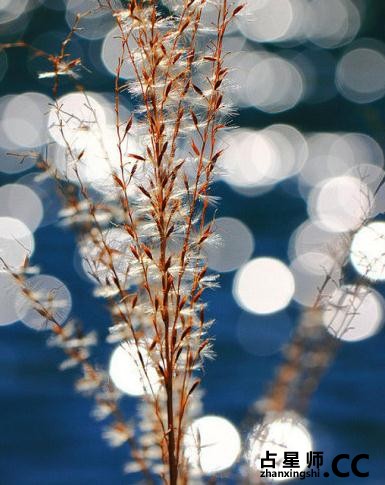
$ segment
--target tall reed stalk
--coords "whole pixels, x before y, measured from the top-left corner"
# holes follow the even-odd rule
[[[51,128],[59,135],[60,167],[55,158],[40,158],[37,163],[43,171],[57,180],[63,196],[62,222],[73,226],[78,236],[79,249],[96,283],[95,295],[105,297],[111,316],[110,341],[121,343],[131,354],[139,368],[145,395],[139,408],[144,431],[137,441],[134,433],[121,416],[113,389],[106,376],[91,363],[88,348],[96,339],[87,339],[70,325],[64,328],[55,321],[54,314],[34,291],[30,289],[24,275],[13,273],[28,304],[43,317],[56,336],[54,342],[64,348],[72,363],[80,365],[84,375],[82,383],[86,390],[91,390],[106,413],[115,416],[111,440],[116,444],[127,441],[131,445],[133,457],[142,472],[160,476],[164,482],[173,485],[189,482],[191,467],[186,457],[184,439],[187,428],[199,411],[199,374],[204,358],[212,355],[203,292],[216,286],[216,276],[208,273],[202,249],[213,238],[210,187],[217,162],[222,152],[218,147],[218,136],[225,127],[230,107],[225,105],[223,92],[227,70],[224,64],[223,40],[227,27],[243,6],[228,0],[183,0],[179,1],[131,0],[124,5],[108,0],[97,8],[109,10],[116,21],[121,47],[113,86],[115,118],[114,128],[106,127],[92,99],[82,87],[77,86],[86,115],[82,118],[68,110],[60,95],[60,80],[62,76],[74,77],[81,66],[81,59],[70,59],[66,49],[86,14],[80,15],[57,56],[33,48],[34,54],[46,58],[53,68],[39,76],[53,78],[54,105],[51,110]],[[200,20],[208,3],[216,6],[216,18],[211,26],[204,26]],[[135,110],[127,119],[122,115],[121,100],[128,94],[133,97]],[[135,74],[135,80],[123,82],[120,74],[128,63]],[[98,160],[90,147],[93,143],[99,147]],[[16,46],[27,46],[22,41]],[[89,177],[94,169],[97,175]]]

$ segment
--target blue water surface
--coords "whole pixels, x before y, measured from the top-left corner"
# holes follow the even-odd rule
[[[125,449],[109,449],[101,438],[102,424],[96,423],[90,416],[93,402],[73,392],[73,383],[77,371],[57,372],[62,357],[60,350],[45,347],[45,336],[18,324],[0,328],[0,485],[116,485],[140,482],[137,476],[123,476],[122,467],[128,456]],[[333,364],[324,377],[311,402],[308,418],[316,449],[324,451],[328,458],[340,453],[369,453],[370,477],[366,479],[351,477],[347,479],[330,478],[306,479],[307,483],[384,485],[385,478],[385,331],[365,341],[342,346]],[[206,364],[204,374],[204,412],[225,416],[237,425],[245,438],[250,428],[246,418],[253,402],[264,393],[280,361],[280,354],[260,356],[246,352],[239,343],[237,336],[237,323],[243,313],[231,295],[233,272],[220,276],[221,289],[207,293],[210,315],[217,320],[211,331],[215,338],[216,359]],[[217,216],[237,217],[252,230],[256,242],[253,257],[272,256],[287,262],[288,239],[293,231],[307,216],[304,201],[297,196],[296,181],[290,181],[257,198],[247,198],[234,192],[221,182],[215,184],[214,191],[222,200]],[[337,96],[326,103],[311,105],[304,103],[292,110],[272,116],[251,109],[242,111],[236,119],[236,124],[260,128],[273,123],[288,123],[304,131],[357,131],[370,134],[384,147],[384,132],[385,106],[382,100],[366,106],[355,105]],[[73,313],[89,328],[97,328],[103,338],[107,333],[109,319],[102,302],[91,297],[92,285],[79,277],[74,268],[75,248],[74,237],[70,231],[56,226],[48,226],[37,230],[34,262],[42,266],[43,272],[57,276],[70,288],[73,298]],[[1,94],[36,90],[49,93],[47,85],[38,83],[27,65],[27,57],[23,52],[9,54],[9,70],[0,86]],[[64,14],[41,7],[34,12],[24,36],[31,41],[39,35],[52,30],[65,32]],[[383,1],[373,2],[361,35],[383,38]],[[97,73],[86,77],[91,89],[102,91],[112,89],[112,77]],[[297,322],[299,310],[293,303],[281,316],[288,321],[287,338]],[[78,39],[76,44],[79,51],[91,56],[97,49]],[[125,397],[124,405],[129,416],[135,412],[136,400]],[[107,363],[110,350],[107,346],[96,354],[101,362]],[[272,345],[281,338],[280,334],[268,336]],[[6,183],[16,179],[3,175],[1,182]],[[344,48],[331,52],[338,59]],[[227,482],[240,483],[237,478],[230,478]],[[379,285],[378,290],[384,294],[384,285]]]

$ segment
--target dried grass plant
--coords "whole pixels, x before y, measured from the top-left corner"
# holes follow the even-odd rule
[[[170,485],[189,483],[200,476],[199,470],[192,471],[185,452],[184,436],[187,428],[200,411],[199,373],[204,359],[213,356],[202,294],[205,290],[216,286],[216,276],[208,274],[201,248],[213,238],[210,187],[217,162],[221,154],[217,141],[220,131],[225,128],[230,107],[225,105],[223,92],[227,70],[224,64],[223,40],[228,25],[243,7],[230,1],[188,0],[178,1],[130,0],[123,9],[108,1],[97,8],[109,10],[118,25],[121,47],[114,84],[115,126],[107,135],[113,137],[113,155],[108,151],[100,117],[85,89],[77,85],[86,114],[83,119],[66,110],[59,97],[61,76],[77,79],[82,62],[67,55],[67,48],[86,13],[78,16],[58,55],[31,48],[34,55],[45,58],[52,67],[38,76],[53,79],[52,127],[60,134],[64,168],[60,172],[49,157],[38,157],[37,164],[42,170],[42,177],[51,176],[57,181],[63,199],[62,224],[73,226],[77,234],[80,252],[96,282],[95,294],[106,299],[112,320],[109,341],[121,343],[138,365],[145,393],[140,405],[139,426],[127,422],[119,408],[120,393],[114,388],[106,372],[93,362],[90,349],[97,341],[95,332],[85,334],[74,320],[62,326],[55,316],[60,309],[60,301],[32,289],[28,277],[33,271],[28,261],[22,271],[15,271],[4,262],[20,288],[24,304],[39,316],[42,325],[54,334],[49,343],[62,347],[67,357],[60,368],[79,366],[83,376],[75,383],[78,390],[94,396],[96,403],[95,416],[99,418],[113,417],[104,435],[113,446],[129,443],[132,459],[125,471],[141,471],[149,482],[158,477]],[[92,137],[92,143],[99,144],[102,162],[97,179],[90,183],[86,173],[96,162],[88,152],[89,146],[82,141],[81,134]],[[211,28],[209,44],[201,46],[207,29],[200,20],[207,3],[215,4],[218,16]],[[135,100],[135,111],[127,120],[121,116],[121,99],[128,91]],[[121,70],[128,62],[135,73],[135,80],[126,83],[121,81]],[[2,47],[29,47],[24,41]]]
[[[311,400],[319,385],[324,374],[332,364],[343,342],[343,337],[354,328],[355,319],[360,313],[361,308],[373,290],[373,281],[368,277],[372,266],[368,265],[365,272],[358,277],[349,271],[352,242],[356,234],[377,218],[378,214],[377,206],[384,180],[374,181],[371,192],[365,181],[369,174],[362,173],[358,170],[361,181],[361,198],[363,202],[358,223],[355,228],[348,232],[340,234],[332,246],[319,248],[326,254],[330,255],[332,264],[324,269],[324,278],[319,286],[314,302],[307,308],[303,309],[300,319],[290,340],[283,349],[282,360],[274,376],[263,397],[254,402],[247,418],[248,426],[254,428],[249,437],[249,451],[256,447],[255,443],[265,443],[271,423],[281,420],[287,423],[299,424],[306,423],[306,417]],[[266,482],[250,469],[246,473],[246,479],[244,483],[258,485]],[[319,261],[320,269],[323,264]]]

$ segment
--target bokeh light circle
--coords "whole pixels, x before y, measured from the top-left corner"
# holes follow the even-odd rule
[[[97,131],[106,124],[106,117],[104,108],[97,98],[91,94],[86,94],[78,92],[73,92],[60,97],[55,104],[50,110],[47,123],[50,136],[60,145],[66,148],[72,145],[91,131]]]
[[[313,0],[312,2],[308,2],[308,6],[305,19],[307,35],[309,39],[315,44],[323,48],[335,48],[350,42],[355,38],[361,26],[361,15],[359,10],[355,4],[350,0]]]
[[[87,238],[83,240],[80,246],[80,253],[82,257],[82,266],[85,273],[93,281],[97,280],[104,284],[107,280],[112,281],[116,274],[122,286],[125,287],[128,282],[129,270],[132,263],[133,256],[127,251],[132,243],[132,238],[125,230],[118,228],[111,228],[103,231],[101,235],[96,238]],[[110,248],[111,254],[107,253],[105,246]],[[110,266],[112,261],[113,269]]]
[[[18,297],[20,292],[20,288],[13,277],[13,276],[5,272],[0,272],[0,326],[4,325],[8,325],[14,323],[20,319],[16,310],[16,300]]]
[[[323,312],[323,322],[329,333],[338,339],[349,342],[354,342],[366,339],[378,333],[382,325],[384,313],[384,303],[382,297],[374,290],[364,286],[345,285],[335,291],[329,300]]]
[[[20,268],[28,258],[30,258],[34,250],[34,239],[33,235],[29,229],[24,223],[17,219],[9,217],[0,217],[0,270],[13,269]]]
[[[240,436],[235,426],[226,419],[218,416],[205,416],[195,420],[187,430],[184,440],[185,455],[191,467],[200,470],[206,475],[211,475],[220,472],[229,468],[236,462],[241,450],[241,441]]]
[[[298,104],[304,93],[304,80],[298,67],[292,62],[281,57],[269,55],[260,60],[251,70],[248,75],[246,83],[249,105],[268,113],[278,113],[289,110]]]
[[[355,229],[360,226],[369,214],[373,203],[373,195],[369,187],[362,181],[357,178],[349,176],[342,176],[325,180],[317,186],[311,193],[308,200],[308,212],[312,219],[324,229],[334,232],[342,232]]]
[[[38,147],[46,143],[48,139],[46,127],[47,119],[47,115],[51,98],[43,94],[34,92],[26,92],[18,95],[11,96],[5,106],[1,116],[2,129],[10,141],[17,146],[29,149]]]
[[[267,416],[262,423],[256,426],[252,432],[249,438],[247,454],[247,459],[251,472],[259,472],[264,469],[261,460],[267,456],[267,452],[276,454],[274,471],[276,472],[288,470],[284,466],[284,453],[288,451],[298,452],[299,467],[295,469],[299,472],[305,469],[307,465],[306,454],[313,450],[313,445],[311,435],[302,421],[298,416],[293,413],[288,412],[280,415],[272,414]],[[286,477],[273,477],[272,481],[285,481]]]
[[[368,47],[360,47],[347,52],[341,59],[337,67],[336,74],[336,84],[342,95],[351,101],[362,104],[372,102],[383,97],[385,93],[385,55],[379,51]]]
[[[359,229],[353,238],[350,250],[350,258],[354,267],[362,276],[375,281],[379,280],[381,281],[385,280],[385,222],[380,221],[376,221],[368,224]]]
[[[0,216],[10,217],[18,219],[22,222],[33,232],[38,228],[43,218],[44,212],[41,201],[37,194],[30,188],[24,185],[18,184],[7,184],[0,187]]]
[[[104,38],[101,51],[102,61],[105,67],[112,75],[116,76],[119,60],[122,56],[122,35],[118,27],[114,27]],[[136,75],[135,70],[130,59],[129,58],[127,53],[126,56],[123,60],[123,64],[120,69],[120,77],[123,79],[135,79]],[[130,35],[127,41],[129,48],[134,52],[137,45],[132,35]]]
[[[260,257],[252,260],[240,268],[236,274],[233,285],[233,295],[239,305],[248,312],[259,314],[268,314],[276,312],[285,308],[290,302],[293,296],[295,288],[294,278],[289,269],[284,263],[276,259],[268,257]]]
[[[249,39],[256,42],[277,42],[285,38],[293,22],[293,7],[290,0],[273,0],[255,1],[247,3],[245,9],[242,15],[238,17],[237,21],[240,31]]]
[[[142,356],[146,371],[142,367],[138,354],[138,348],[134,342],[129,341],[123,343],[117,347],[112,353],[109,364],[109,374],[113,382],[118,389],[124,393],[131,396],[142,396],[146,394],[156,393],[160,386],[160,382],[158,374],[152,361],[143,343],[139,343],[139,349]]]
[[[252,234],[246,225],[237,219],[228,217],[223,217],[215,220],[213,229],[218,243],[209,243],[204,246],[204,252],[207,258],[207,263],[210,268],[216,271],[223,272],[227,272],[235,270],[248,261],[254,249],[254,239]]]
[[[31,328],[39,331],[52,329],[56,324],[61,325],[66,321],[72,308],[72,297],[67,287],[62,281],[55,277],[41,274],[30,278],[26,280],[25,287],[32,295],[33,299],[23,294],[19,295],[16,301],[16,310],[20,320],[26,325]]]
[[[311,307],[315,304],[319,297],[321,287],[323,296],[330,295],[335,289],[336,285],[335,281],[338,281],[341,276],[341,264],[333,265],[333,259],[329,257],[328,253],[311,252],[307,252],[295,258],[290,265],[290,269],[293,275],[295,282],[295,291],[293,297],[294,300],[302,305]]]

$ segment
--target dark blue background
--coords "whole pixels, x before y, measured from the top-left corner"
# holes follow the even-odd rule
[[[109,449],[100,437],[102,427],[89,416],[93,403],[73,392],[74,371],[58,372],[57,367],[62,358],[61,351],[45,347],[45,335],[33,332],[19,323],[0,329],[0,485],[68,485],[137,483],[137,477],[122,476],[122,468],[127,452],[123,449]],[[307,480],[308,484],[325,481],[331,485],[339,483],[377,485],[384,484],[385,458],[385,331],[373,338],[359,343],[344,345],[313,398],[310,409],[309,420],[316,447],[330,457],[340,453],[370,453],[370,479],[351,478],[343,480],[334,478]],[[204,379],[204,405],[206,413],[222,415],[237,424],[245,437],[249,429],[247,420],[248,408],[264,392],[280,359],[279,355],[260,357],[247,354],[238,343],[236,336],[236,323],[241,313],[231,295],[233,273],[221,275],[221,289],[208,293],[210,313],[217,319],[212,331],[216,338],[217,359],[206,364]],[[223,198],[218,215],[236,217],[248,225],[254,235],[256,244],[253,256],[275,256],[287,262],[287,243],[292,232],[306,217],[305,203],[296,194],[295,181],[288,181],[259,198],[246,198],[235,193],[222,183],[215,184],[215,192]],[[263,127],[276,122],[288,123],[303,131],[357,131],[369,134],[384,146],[384,100],[365,106],[356,105],[337,96],[330,101],[316,105],[302,104],[287,112],[272,116],[253,110],[243,110],[235,122],[242,126]],[[92,287],[78,276],[72,263],[75,255],[75,244],[72,232],[53,226],[37,230],[34,262],[41,265],[44,273],[52,274],[63,280],[71,290],[74,304],[72,312],[84,322],[87,328],[96,327],[102,337],[106,335],[109,321],[101,300],[96,303],[91,294]],[[47,86],[39,83],[34,76],[26,52],[13,52],[9,57],[9,71],[0,85],[1,94],[36,90],[49,93]],[[52,29],[65,32],[63,13],[50,11],[42,7],[35,11],[24,37],[32,41],[37,35]],[[385,4],[380,1],[368,3],[366,21],[359,35],[383,39]],[[108,91],[112,86],[112,78],[104,72],[91,75],[85,74],[84,82],[92,90]],[[76,39],[77,48],[89,56],[90,49],[87,41]],[[129,414],[134,412],[136,402],[126,397],[124,404]],[[300,311],[293,305],[287,311],[294,324]],[[107,346],[99,351],[100,360],[107,363],[110,350]],[[2,175],[2,183],[15,179]],[[335,50],[331,53],[338,59],[341,51]]]

